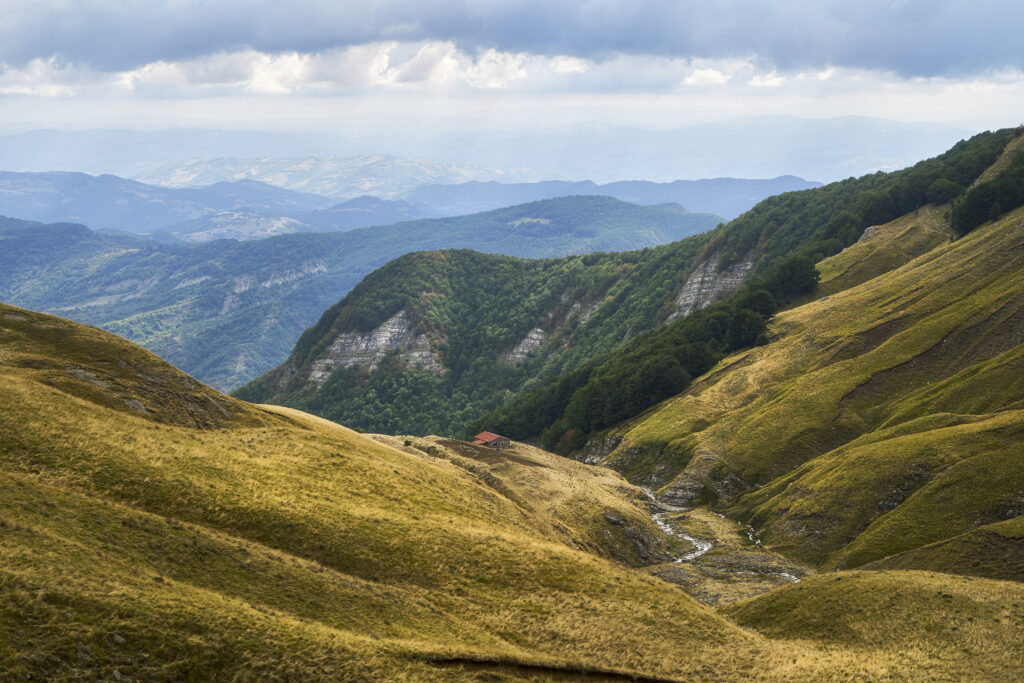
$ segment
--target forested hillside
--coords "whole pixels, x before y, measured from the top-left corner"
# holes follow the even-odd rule
[[[635,252],[601,253],[559,259],[529,260],[459,250],[409,254],[372,273],[302,336],[285,364],[235,392],[247,400],[291,404],[363,430],[387,433],[458,434],[471,419],[503,403],[508,393],[535,379],[610,349],[633,329],[647,329],[670,313],[673,294],[710,237],[704,234],[667,246]]]
[[[542,440],[545,446],[565,453],[580,447],[591,434],[629,418],[683,389],[727,353],[762,342],[766,322],[777,310],[807,296],[816,286],[815,262],[855,242],[869,226],[885,222],[930,203],[958,196],[997,159],[1016,131],[981,134],[937,157],[895,173],[880,173],[767,199],[739,218],[706,235],[667,246],[629,254],[597,256],[540,264],[447,253],[407,257],[373,274],[304,334],[286,364],[239,391],[244,398],[297,406],[362,429],[387,432],[463,434],[487,428],[520,439]]]
[[[684,213],[676,207],[642,207],[603,197],[574,197],[528,204],[472,216],[408,222],[380,228],[367,228],[343,233],[295,234],[248,242],[224,240],[195,245],[162,245],[95,233],[81,226],[40,224],[8,220],[0,229],[0,300],[56,313],[108,329],[143,345],[196,376],[223,389],[234,388],[283,361],[304,329],[371,271],[397,256],[420,249],[465,248],[539,258],[602,250],[625,250],[665,243],[712,228],[719,220],[714,216]]]
[[[742,347],[765,343],[765,324],[779,307],[799,300],[815,290],[817,279],[813,264],[855,243],[870,226],[880,225],[928,205],[954,201],[954,217],[977,203],[976,196],[988,197],[988,188],[1005,183],[999,179],[979,185],[964,196],[966,189],[994,163],[1020,131],[1011,129],[982,134],[958,144],[946,153],[897,173],[881,173],[831,184],[818,189],[772,197],[715,233],[704,252],[718,256],[719,269],[755,256],[756,264],[744,286],[715,306],[690,315],[634,341],[610,355],[589,362],[474,422],[468,431],[485,425],[518,438],[541,438],[545,446],[567,453],[582,446],[589,434],[621,422],[683,389],[724,355]],[[1016,174],[1020,156],[998,178]]]

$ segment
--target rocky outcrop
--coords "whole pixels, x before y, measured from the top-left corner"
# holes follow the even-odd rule
[[[858,242],[862,242],[872,238],[874,236],[880,232],[880,226],[870,226],[864,229],[862,234],[858,240]]]
[[[601,437],[589,439],[580,450],[572,455],[575,459],[588,464],[598,464],[607,457],[618,447],[622,440],[622,436],[617,434],[611,434]]]
[[[336,369],[356,365],[365,367],[371,370],[376,369],[384,356],[391,352],[398,352],[398,357],[411,369],[423,370],[442,377],[447,371],[439,356],[431,347],[431,339],[425,334],[413,336],[408,313],[403,309],[373,330],[366,333],[350,332],[338,334],[326,354],[312,363],[310,381],[320,387]]]
[[[665,539],[657,532],[657,528],[626,516],[620,511],[608,508],[603,512],[602,519],[604,525],[602,546],[613,559],[628,566],[641,567],[671,561],[673,558],[666,548]]]
[[[670,315],[668,321],[687,315],[692,312],[706,307],[716,300],[738,288],[753,265],[753,259],[751,255],[723,271],[719,271],[720,256],[716,253],[707,260],[698,265],[684,284],[675,301],[675,312]]]
[[[731,498],[749,489],[748,485],[733,472],[724,467],[721,458],[715,454],[707,451],[697,451],[682,471],[670,484],[659,492],[658,499],[671,505],[684,506],[689,505],[707,490],[718,498]]]
[[[540,348],[543,344],[546,337],[544,332],[540,327],[535,327],[529,331],[525,337],[511,350],[504,355],[505,362],[512,364],[517,364],[522,362],[530,355]]]
[[[575,315],[579,325],[585,323],[596,310],[601,302],[596,302],[585,305],[579,301],[575,301],[571,306],[566,316],[567,320],[572,320]]]

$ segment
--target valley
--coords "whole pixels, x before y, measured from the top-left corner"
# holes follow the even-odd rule
[[[651,518],[647,495],[608,469],[584,465],[524,445],[504,454],[440,438],[365,436],[291,409],[246,404],[205,388],[141,349],[100,330],[5,305],[0,310],[0,373],[5,389],[0,420],[0,610],[0,667],[13,676],[166,680],[231,676],[423,680],[592,677],[607,680],[785,680],[821,677],[1006,677],[1019,662],[1024,595],[1019,583],[918,572],[847,572],[806,576],[802,581],[713,611],[655,575],[676,552]],[[924,629],[950,605],[960,615],[943,631]],[[684,529],[696,537],[714,516],[697,510]],[[709,602],[723,590],[705,582],[694,590]],[[760,590],[726,581],[735,593]],[[894,611],[892,589],[907,597]]]
[[[1019,130],[978,137],[914,168],[771,198],[735,221],[672,242],[669,231],[688,229],[677,209],[631,205],[602,197],[540,202],[442,224],[534,249],[623,237],[623,221],[634,217],[639,240],[656,225],[664,245],[539,259],[448,249],[406,253],[367,274],[303,333],[287,361],[229,397],[111,332],[24,307],[0,306],[0,670],[17,678],[144,680],[264,679],[471,680],[1015,680],[1024,651],[1024,551],[1020,375],[1024,207],[1007,205],[1018,169]],[[156,284],[138,276],[136,290],[78,291],[76,276],[146,268],[193,294],[228,282],[265,312],[264,290],[287,289],[293,298],[344,271],[324,254],[354,254],[365,231],[186,246],[156,246],[67,225],[6,220],[4,286],[33,296],[110,297],[94,307],[125,310]],[[240,288],[241,269],[285,245],[301,256],[299,271],[269,271]],[[514,438],[501,450],[467,440],[477,427]],[[225,305],[208,293],[165,303],[178,316],[204,295],[223,319]],[[979,205],[994,217],[962,233],[964,207]],[[424,223],[395,225],[391,238],[410,238]]]
[[[907,0],[860,3],[427,1],[6,0],[0,28],[0,683],[558,683],[1020,683],[1024,678],[1024,127],[1023,3]]]
[[[776,551],[765,548],[753,538],[753,530],[703,506],[692,508],[673,506],[661,502],[652,494],[654,517],[656,523],[675,544],[672,561],[651,565],[645,569],[662,580],[679,585],[685,592],[701,602],[714,606],[719,606],[756,596],[784,585],[799,581],[815,572],[810,567],[795,562]]]

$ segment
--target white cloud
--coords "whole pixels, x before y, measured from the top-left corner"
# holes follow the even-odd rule
[[[986,120],[1024,109],[1024,73],[1015,68],[966,77],[905,78],[894,72],[832,66],[787,71],[749,57],[711,60],[614,53],[594,60],[564,54],[555,56],[493,49],[467,53],[451,41],[414,42],[393,40],[311,52],[266,52],[250,49],[223,51],[192,59],[155,61],[130,70],[105,72],[55,58],[33,60],[19,67],[0,63],[0,98],[33,101],[57,100],[48,115],[59,119],[69,100],[109,102],[108,111],[143,111],[148,100],[163,117],[173,111],[234,111],[240,119],[271,111],[286,112],[289,119],[302,118],[313,100],[321,103],[323,111],[352,112],[363,106],[421,111],[429,106],[456,116],[477,106],[529,125],[561,108],[560,116],[612,122],[642,121],[658,127],[676,125],[686,116],[739,117],[755,112],[815,117],[857,114],[906,120]],[[14,122],[9,106],[2,118]]]
[[[556,73],[563,74],[579,74],[584,73],[591,68],[586,61],[576,57],[562,55],[554,57],[551,61],[553,69]]]
[[[729,79],[726,75],[717,69],[708,68],[706,69],[696,69],[682,81],[684,84],[694,86],[723,85],[727,83]]]
[[[463,68],[464,80],[473,87],[490,89],[507,87],[512,82],[526,79],[529,75],[524,67],[526,55],[521,53],[517,54],[512,54],[491,49],[482,54],[472,63]]]
[[[306,85],[308,81],[309,64],[312,58],[307,55],[300,55],[296,53],[273,56],[260,54],[253,64],[253,69],[244,89],[252,92],[264,94],[290,94],[300,87]]]
[[[785,83],[786,79],[778,74],[777,71],[774,70],[766,74],[756,74],[748,81],[748,85],[755,87],[777,87]]]
[[[69,84],[75,77],[72,69],[58,63],[55,57],[47,59],[34,59],[23,67],[17,68],[4,64],[0,68],[0,95],[15,95],[43,97],[59,97],[71,94],[74,90]]]

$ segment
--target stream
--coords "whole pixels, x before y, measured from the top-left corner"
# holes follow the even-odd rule
[[[691,561],[707,553],[713,546],[712,542],[696,538],[676,530],[667,520],[670,514],[686,512],[689,508],[668,505],[658,500],[653,491],[646,487],[640,487],[650,500],[664,511],[652,513],[652,519],[656,524],[666,535],[680,537],[695,546],[695,550],[680,557],[674,557],[674,562],[679,563],[686,561]]]

